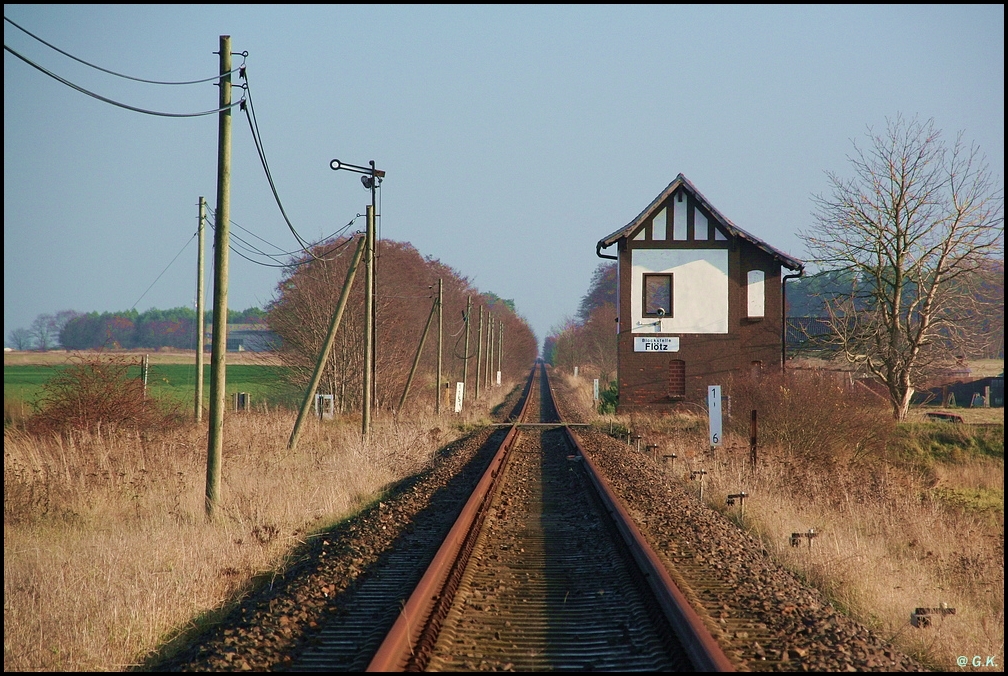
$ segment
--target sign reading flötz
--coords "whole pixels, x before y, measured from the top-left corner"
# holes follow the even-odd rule
[[[679,352],[679,337],[655,337],[639,336],[634,338],[634,352]]]

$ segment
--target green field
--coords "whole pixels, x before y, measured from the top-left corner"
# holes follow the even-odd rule
[[[271,406],[282,405],[295,408],[298,403],[299,394],[291,391],[282,377],[285,367],[260,365],[230,365],[226,366],[225,389],[228,396],[235,392],[249,392],[254,407],[265,401]],[[151,364],[148,373],[148,390],[153,397],[162,397],[188,405],[193,401],[195,386],[195,366],[187,364]],[[4,365],[4,401],[21,400],[28,404],[36,402],[44,393],[43,385],[57,372],[65,367],[61,365]],[[204,404],[209,407],[210,369],[208,365],[204,368]],[[140,366],[132,366],[128,372],[128,377],[140,377]]]

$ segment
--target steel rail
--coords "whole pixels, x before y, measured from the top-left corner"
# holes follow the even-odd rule
[[[446,606],[468,559],[468,554],[482,525],[486,506],[492,498],[497,483],[503,475],[502,468],[518,434],[518,424],[512,426],[428,568],[365,671],[401,671],[407,668],[414,656],[414,649],[426,635],[436,634],[437,627],[432,626],[439,606]],[[517,418],[520,422],[526,414],[533,382],[541,366],[537,363],[533,368],[523,392],[523,398]]]
[[[637,526],[622,502],[609,485],[596,465],[586,453],[577,436],[569,425],[563,425],[568,439],[579,455],[602,503],[611,517],[671,626],[685,649],[694,667],[699,671],[715,671],[719,672],[736,671],[734,666],[671,577],[656,553]],[[547,374],[547,390],[558,419],[562,419],[550,381]]]

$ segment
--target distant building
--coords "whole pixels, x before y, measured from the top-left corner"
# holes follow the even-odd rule
[[[264,352],[278,350],[281,343],[281,337],[271,330],[264,324],[228,324],[227,329],[226,351],[241,351]],[[204,351],[211,350],[213,334],[212,326],[208,324],[204,342]]]
[[[828,317],[799,317],[786,317],[785,340],[790,351],[814,352],[827,346],[836,335]]]
[[[596,243],[598,256],[617,260],[618,381],[620,410],[668,408],[681,402],[704,402],[708,385],[726,385],[731,374],[746,374],[766,368],[779,368],[782,352],[782,268],[800,272],[804,264],[737,227],[712,206],[681,173],[634,220]],[[602,255],[602,250],[616,244],[617,256]]]

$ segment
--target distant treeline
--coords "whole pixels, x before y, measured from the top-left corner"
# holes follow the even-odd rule
[[[166,310],[151,309],[141,313],[134,310],[122,312],[89,313],[77,315],[65,323],[59,332],[59,343],[63,348],[75,350],[94,349],[119,349],[168,347],[182,349],[195,349],[197,342],[196,313],[192,308],[180,307]],[[265,324],[265,312],[255,307],[240,311],[228,310],[228,324]],[[212,319],[212,312],[207,312],[204,325],[208,328]]]

